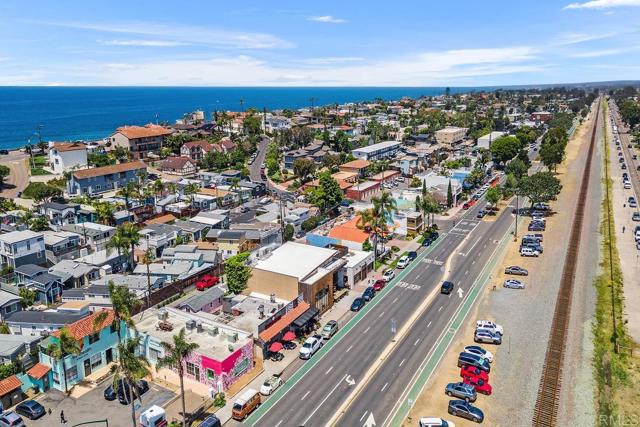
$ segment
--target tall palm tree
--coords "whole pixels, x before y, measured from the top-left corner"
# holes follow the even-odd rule
[[[133,311],[141,304],[135,293],[129,290],[129,288],[123,285],[117,285],[112,281],[108,281],[108,288],[114,319],[112,324],[117,334],[119,343],[122,343],[122,328],[123,326],[131,330],[135,330],[135,326],[133,320]],[[107,310],[102,310],[94,319],[94,329],[99,329],[103,324],[109,313]]]
[[[128,222],[123,224],[121,228],[124,235],[126,239],[130,246],[131,264],[132,271],[135,267],[135,262],[134,251],[135,247],[139,242],[141,238],[138,225]]]
[[[173,336],[173,343],[163,342],[161,344],[163,348],[165,356],[159,359],[156,365],[158,370],[164,367],[171,369],[176,370],[179,376],[180,382],[181,397],[183,421],[183,427],[187,427],[186,409],[184,391],[184,371],[185,361],[199,346],[198,344],[188,342],[185,338],[185,328],[182,328],[178,334]]]
[[[397,205],[390,192],[383,191],[379,197],[372,197],[373,209],[373,222],[375,225],[377,234],[382,235],[387,229],[387,224],[392,218],[397,209]],[[383,250],[384,248],[384,239],[383,241]]]
[[[111,373],[114,374],[112,386],[116,393],[120,385],[120,379],[123,380],[129,390],[129,400],[131,408],[132,427],[137,427],[135,404],[136,397],[141,404],[141,396],[134,395],[134,388],[137,388],[140,380],[146,377],[150,374],[149,367],[150,365],[145,356],[137,354],[137,350],[140,344],[140,335],[118,344],[118,363],[111,366]]]
[[[155,257],[153,251],[149,248],[147,248],[144,253],[142,259],[142,263],[146,265],[147,275],[147,309],[150,308],[151,283],[150,274],[150,269],[149,265],[154,261]]]
[[[357,218],[356,223],[356,227],[360,229],[368,231],[372,237],[373,242],[374,254],[374,267],[377,259],[377,236],[378,238],[377,230],[377,226],[375,222],[374,214],[373,209],[364,209],[356,213]]]
[[[164,190],[165,189],[164,184],[161,179],[157,179],[152,183],[152,187],[154,192],[154,194],[162,194]]]
[[[178,185],[174,182],[169,182],[167,185],[167,189],[170,194],[176,195],[178,192]]]
[[[52,342],[47,349],[49,356],[56,360],[60,360],[62,364],[62,368],[65,388],[65,393],[68,392],[68,382],[66,369],[65,358],[70,355],[79,355],[81,351],[81,347],[79,342],[71,333],[67,326],[65,326],[59,330],[59,335],[57,338],[57,342]]]
[[[116,207],[112,204],[104,202],[99,202],[93,205],[95,209],[98,221],[105,225],[110,225],[114,222],[113,217]]]
[[[107,242],[105,247],[108,255],[110,255],[114,249],[117,250],[118,255],[119,259],[123,254],[128,257],[129,251],[129,242],[128,237],[125,233],[122,227],[118,227],[115,232],[111,239]]]
[[[136,174],[140,185],[143,185],[148,175],[148,171],[147,173],[146,169],[140,169]]]
[[[130,199],[134,198],[138,198],[140,195],[139,189],[137,185],[130,181],[127,185],[121,188],[117,191],[117,195],[121,196],[125,198],[125,206],[128,211],[130,204]]]

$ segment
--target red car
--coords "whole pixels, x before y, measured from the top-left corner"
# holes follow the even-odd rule
[[[492,386],[488,382],[478,377],[474,376],[475,377],[463,377],[463,383],[473,385],[477,393],[481,393],[487,395],[492,395]]]
[[[385,287],[386,283],[386,281],[381,279],[376,280],[376,281],[373,286],[373,289],[377,292],[381,290]]]
[[[487,373],[473,366],[467,365],[462,365],[460,375],[463,379],[466,378],[475,378],[480,379],[488,383],[489,377]]]
[[[201,280],[196,283],[196,289],[199,291],[203,291],[214,286],[219,283],[219,277],[206,275]]]
[[[470,203],[467,202],[463,204],[462,209],[467,210],[471,207]]]

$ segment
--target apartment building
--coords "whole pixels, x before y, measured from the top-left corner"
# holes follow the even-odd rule
[[[45,265],[46,261],[44,237],[42,233],[38,233],[28,230],[16,231],[0,235],[0,264],[15,268],[26,264]]]
[[[166,137],[171,134],[170,130],[161,126],[150,124],[143,126],[127,126],[119,127],[109,138],[110,142],[115,146],[119,146],[129,150],[132,154],[134,159],[137,160],[148,158],[150,154],[154,155],[158,155]]]
[[[74,171],[68,181],[68,186],[67,190],[70,195],[93,195],[116,190],[126,186],[129,182],[138,183],[138,173],[148,170],[146,165],[138,160],[133,162],[116,164],[97,168],[93,168]]]
[[[452,126],[448,126],[435,132],[435,138],[438,143],[446,146],[450,146],[457,143],[461,142],[465,137],[466,133],[468,129],[466,128]]]

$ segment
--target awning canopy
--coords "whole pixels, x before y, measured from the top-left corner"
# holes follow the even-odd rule
[[[302,327],[306,325],[307,323],[318,315],[319,311],[316,307],[311,307],[307,310],[293,322],[293,325],[297,327]]]
[[[288,312],[270,326],[264,330],[259,334],[260,339],[264,342],[268,342],[276,336],[286,328],[296,319],[300,316],[304,314],[309,308],[309,304],[303,301],[301,301],[294,309]]]

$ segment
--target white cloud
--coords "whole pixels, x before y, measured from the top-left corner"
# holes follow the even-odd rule
[[[640,7],[640,0],[593,0],[581,3],[576,2],[568,5],[562,9],[605,9],[619,7],[629,6],[633,6]]]
[[[326,15],[322,16],[312,16],[308,18],[309,21],[338,24],[346,23],[347,21],[344,19],[334,17],[330,15]]]
[[[570,55],[571,57],[576,58],[591,58],[607,56],[619,54],[628,52],[630,49],[615,48],[617,49],[610,49],[594,51],[582,52],[575,53]]]
[[[174,47],[187,45],[188,43],[178,41],[160,40],[108,40],[106,41],[100,41],[101,44],[112,46],[124,46],[147,47]]]
[[[357,62],[366,60],[362,57],[348,57],[326,57],[310,58],[294,61],[299,63],[311,65],[329,65],[341,63],[352,62]]]
[[[562,45],[570,45],[599,40],[602,40],[615,37],[621,34],[620,32],[611,32],[609,33],[592,34],[584,33],[569,33],[562,36],[561,35],[557,43],[557,44]]]
[[[135,22],[105,23],[61,22],[39,22],[43,24],[104,33],[138,35],[150,37],[156,37],[163,41],[190,44],[199,44],[232,49],[256,49],[289,48],[294,45],[268,33],[242,32],[196,26],[188,26],[176,24],[168,25],[158,23],[134,21]]]

